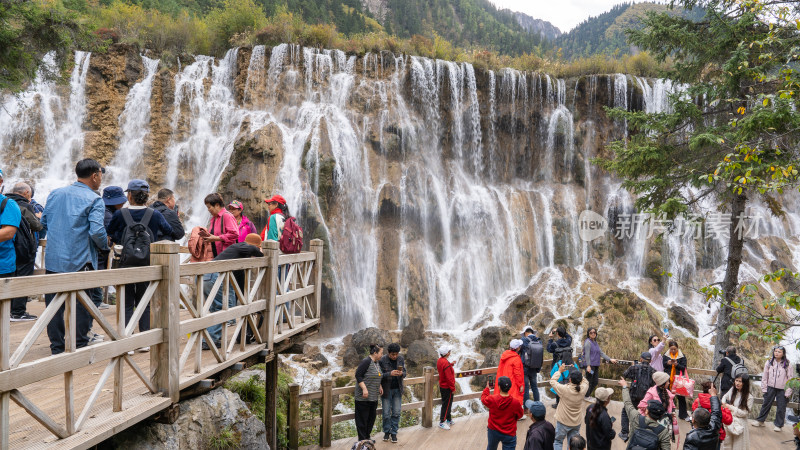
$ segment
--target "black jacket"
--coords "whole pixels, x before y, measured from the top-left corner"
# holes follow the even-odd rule
[[[675,369],[675,374],[676,376],[686,371],[687,365],[687,358],[684,356],[682,356],[676,360]],[[663,359],[664,372],[671,373],[672,367],[666,363],[671,360],[667,352],[663,355],[662,359]],[[672,389],[672,385],[670,383],[669,388]]]
[[[26,198],[20,195],[11,193],[6,195],[10,199],[16,202],[20,208],[21,214],[28,222],[32,232],[37,232],[41,231],[43,227],[40,221],[36,216],[36,213],[34,208]]]
[[[643,363],[639,362],[627,368],[622,375],[623,378],[633,381],[636,380],[636,384],[635,389],[632,382],[630,388],[630,394],[633,400],[638,406],[638,402],[642,400],[646,394],[647,390],[655,384],[651,376],[655,373],[655,369],[648,363]]]
[[[567,333],[565,337],[561,338],[553,339],[549,339],[546,349],[549,353],[554,353],[557,348],[570,347],[572,346],[572,337]]]
[[[164,240],[175,241],[185,237],[185,230],[176,212],[168,207],[162,202],[156,200],[151,207],[162,214],[172,228],[172,232],[169,236],[162,233],[155,237],[157,241]]]
[[[737,355],[730,356],[724,357],[716,369],[716,373],[722,374],[720,388],[720,392],[727,393],[733,386],[733,380],[730,376],[732,365],[726,358],[730,358],[734,363],[741,363],[741,358]]]
[[[403,381],[407,374],[407,372],[403,356],[399,354],[396,361],[391,360],[388,355],[384,355],[378,362],[381,369],[382,375],[381,384],[384,392],[383,397],[388,397],[391,384],[393,379],[397,379],[399,386],[402,392],[404,386]],[[398,377],[390,375],[390,372],[397,369],[397,367],[402,367],[403,375]]]
[[[684,450],[716,450],[719,443],[719,430],[722,424],[721,408],[719,398],[715,396],[710,396],[711,406],[711,419],[708,427],[700,429],[694,429],[687,433],[684,446]]]
[[[550,450],[554,449],[555,431],[554,427],[549,421],[543,420],[534,423],[530,426],[526,436],[524,450]]]
[[[612,422],[607,410],[600,413],[598,418],[596,427],[591,427],[590,423],[593,407],[596,405],[592,405],[587,408],[585,417],[587,448],[589,450],[610,450],[612,441],[616,437],[616,433],[612,427]]]

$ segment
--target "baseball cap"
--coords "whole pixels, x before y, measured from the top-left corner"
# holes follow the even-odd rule
[[[240,201],[236,200],[235,200],[228,204],[228,207],[232,207],[238,209],[243,210],[243,205]]]
[[[652,359],[652,355],[648,352],[642,352],[640,356],[643,359],[649,361]]]
[[[150,187],[148,183],[144,180],[138,179],[134,179],[128,182],[128,186],[125,192],[136,191],[144,191],[149,192]]]
[[[531,412],[534,417],[540,418],[546,416],[546,409],[544,404],[540,401],[534,401],[529,399],[525,403],[525,408]]]
[[[442,345],[444,346],[439,347],[438,352],[440,356],[444,356],[450,352],[451,350],[451,346],[447,345]]]
[[[276,194],[269,198],[264,200],[266,204],[267,203],[276,202],[284,205],[286,204],[286,200],[280,195]]]
[[[512,383],[509,377],[503,376],[499,378],[498,377],[497,383],[498,387],[503,391],[506,392],[510,390],[512,385]]]
[[[103,201],[106,206],[113,206],[123,204],[127,202],[127,199],[123,192],[122,188],[117,186],[108,186],[103,190],[102,197]]]
[[[536,334],[534,330],[531,326],[526,326],[524,328],[520,334],[523,334],[524,336],[524,333],[529,331],[530,333],[535,334]]]
[[[604,402],[614,393],[613,389],[609,388],[600,387],[595,390],[594,395],[595,396],[597,400]]]
[[[522,340],[518,339],[515,339],[511,340],[509,345],[511,349],[518,349],[522,344]]]

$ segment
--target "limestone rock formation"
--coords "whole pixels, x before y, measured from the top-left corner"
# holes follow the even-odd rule
[[[407,365],[407,369],[412,375],[417,376],[421,374],[424,367],[427,366],[435,367],[438,357],[437,351],[429,340],[418,340],[411,343],[406,351],[405,358]]]
[[[699,328],[695,320],[684,307],[673,305],[668,310],[670,319],[677,325],[687,329],[695,336],[697,336],[699,332]]]
[[[412,342],[422,339],[426,336],[424,335],[425,331],[424,324],[420,318],[413,318],[407,326],[403,329],[399,343],[403,347],[409,347]]]

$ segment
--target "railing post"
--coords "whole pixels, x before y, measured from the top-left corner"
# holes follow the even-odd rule
[[[289,448],[293,450],[298,449],[299,445],[299,394],[300,386],[295,383],[289,384],[289,392],[290,396],[287,408],[288,408],[287,417],[288,415],[288,434]]]
[[[332,399],[332,379],[324,379],[321,383],[322,396],[321,409],[321,415],[322,423],[320,429],[320,438],[319,445],[322,447],[331,447],[332,427],[332,412],[333,408]]]
[[[321,301],[322,283],[323,261],[323,241],[320,239],[312,239],[310,245],[310,249],[315,253],[315,257],[313,277],[315,287],[314,291],[315,297],[315,318],[321,318]]]
[[[180,267],[179,244],[166,241],[151,244],[151,265],[162,265],[162,277],[157,290],[151,301],[151,318],[152,328],[160,328],[164,331],[162,343],[155,346],[155,350],[150,352],[150,364],[151,380],[156,389],[176,403],[179,401],[180,393],[179,387],[180,335],[179,299],[180,279]]]
[[[278,272],[278,257],[279,253],[278,242],[267,240],[262,243],[263,252],[268,262],[266,270],[264,285],[266,290],[265,295],[267,302],[267,306],[261,328],[261,335],[266,341],[268,350],[272,352],[274,348],[275,308],[275,304],[277,292]]]
[[[433,421],[433,380],[434,376],[432,367],[426,367],[423,369],[424,377],[424,397],[423,395],[424,404],[422,410],[422,426],[428,428],[432,427]]]
[[[279,431],[277,427],[277,415],[278,377],[278,358],[273,355],[268,355],[268,360],[265,365],[265,384],[266,388],[265,409],[265,424],[267,443],[271,449],[277,449],[277,436]]]
[[[0,372],[9,370],[10,366],[10,323],[11,299],[0,300]],[[9,415],[10,405],[10,392],[0,392],[0,450],[8,450],[10,446],[9,440],[10,438]]]

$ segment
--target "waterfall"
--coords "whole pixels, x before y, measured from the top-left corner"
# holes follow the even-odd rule
[[[120,140],[116,156],[113,162],[107,167],[108,181],[122,186],[132,178],[143,178],[145,163],[144,158],[145,139],[149,132],[151,109],[150,103],[153,81],[160,61],[142,55],[144,70],[143,79],[132,87],[126,98],[125,108],[119,118]]]
[[[497,140],[495,128],[496,126],[496,76],[494,71],[490,70],[489,73],[489,116],[488,121],[489,137],[488,141],[489,151],[489,179],[493,182],[497,180],[497,166],[496,162],[497,144]]]

